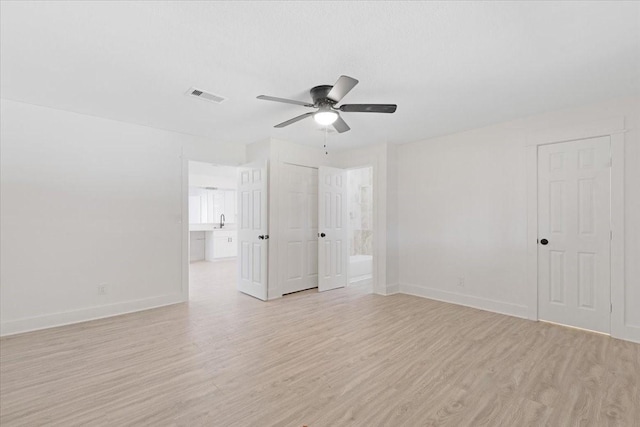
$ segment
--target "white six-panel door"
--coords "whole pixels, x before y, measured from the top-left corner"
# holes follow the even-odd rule
[[[318,213],[319,217],[318,232],[318,282],[319,292],[346,286],[347,280],[348,241],[347,216],[347,196],[346,171],[341,169],[326,167],[320,167],[318,171]]]
[[[282,195],[280,207],[281,221],[281,236],[279,236],[279,267],[283,294],[318,287],[318,170],[314,168],[294,165],[285,164],[282,169]]]
[[[238,181],[238,290],[262,300],[267,300],[268,242],[268,186],[267,165],[266,161],[243,166],[239,168]]]
[[[538,152],[538,306],[540,319],[606,333],[610,332],[610,145],[609,136],[540,146]]]

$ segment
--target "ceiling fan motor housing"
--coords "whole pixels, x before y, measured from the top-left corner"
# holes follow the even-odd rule
[[[315,106],[329,105],[330,106],[334,105],[336,102],[329,99],[327,96],[333,87],[334,86],[328,85],[321,85],[311,88],[310,93],[311,97]]]

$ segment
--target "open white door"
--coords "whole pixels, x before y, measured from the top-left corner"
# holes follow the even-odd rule
[[[318,171],[319,182],[318,187],[318,209],[319,213],[318,230],[318,284],[319,292],[347,286],[347,271],[348,249],[347,206],[346,170],[327,167],[320,167]]]
[[[609,136],[540,146],[538,150],[538,219],[539,223],[538,276],[539,319],[606,333],[610,332],[610,149]]]
[[[266,300],[268,279],[267,275],[268,247],[268,191],[267,162],[263,161],[239,167],[238,198],[238,238],[239,244],[238,251],[239,255],[238,272],[238,290],[242,292],[262,300]]]

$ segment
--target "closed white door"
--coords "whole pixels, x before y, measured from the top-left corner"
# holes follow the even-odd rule
[[[346,203],[347,199],[346,176],[346,171],[341,169],[326,167],[320,167],[318,171],[318,213],[319,217],[318,232],[318,282],[319,291],[324,291],[346,286],[347,280],[347,270],[348,250],[347,208]]]
[[[539,319],[606,333],[610,332],[610,145],[609,136],[540,146],[538,152],[538,305]]]
[[[239,261],[238,266],[238,289],[242,292],[263,300],[267,300],[267,288],[268,284],[267,271],[268,249],[268,200],[267,195],[268,189],[267,164],[266,161],[243,166],[239,168],[238,177],[238,211],[239,215],[238,230]]]
[[[281,225],[281,234],[279,242],[280,264],[279,268],[281,276],[282,290],[284,294],[317,287],[318,281],[318,170],[314,168],[294,165],[285,164],[282,169]]]

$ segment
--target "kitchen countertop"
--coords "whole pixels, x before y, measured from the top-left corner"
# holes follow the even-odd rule
[[[215,224],[208,223],[210,224],[189,224],[189,231],[236,231],[236,224],[230,225],[226,225],[222,228],[220,228]]]

